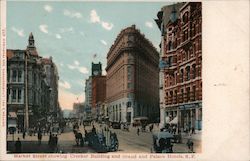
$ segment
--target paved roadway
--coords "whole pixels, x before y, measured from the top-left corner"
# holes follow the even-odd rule
[[[119,129],[111,129],[111,131],[116,133],[119,141],[119,148],[118,153],[150,153],[151,151],[153,141],[152,138],[152,133],[148,132],[141,132],[139,137],[136,132],[136,128],[131,128],[129,132]],[[76,146],[75,139],[74,135],[72,131],[72,127],[68,127],[65,132],[58,136],[58,152],[69,153],[91,153],[96,152],[89,147],[82,147]],[[23,152],[35,152],[33,153],[43,152],[47,153],[56,151],[49,149],[48,142],[49,136],[47,135],[43,136],[42,141],[42,145],[38,145],[37,140],[37,136],[26,136],[25,140],[22,139],[22,134],[14,134],[14,140],[17,140],[18,136],[22,142],[22,148]],[[175,153],[185,152],[189,152],[187,147],[185,143],[186,143],[186,139],[183,139],[183,144],[174,144],[173,149]],[[8,151],[13,152],[14,150],[14,143],[12,140],[12,135],[7,137],[8,143]],[[195,152],[201,152],[200,141],[194,140],[194,148]],[[100,130],[100,126],[99,128],[97,124],[96,126],[98,132]],[[83,128],[81,125],[80,130],[83,134]],[[90,125],[85,129],[91,130]]]

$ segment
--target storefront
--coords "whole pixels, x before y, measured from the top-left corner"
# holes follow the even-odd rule
[[[191,130],[193,128],[195,128],[195,130],[201,130],[202,128],[202,103],[200,102],[196,102],[198,103],[193,103],[181,105],[179,107],[179,111],[180,121],[179,125],[182,130],[182,131]]]

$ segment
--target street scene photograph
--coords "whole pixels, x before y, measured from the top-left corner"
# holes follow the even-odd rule
[[[202,131],[203,125],[202,118],[203,114],[202,105],[202,2],[124,2],[56,1],[7,1],[6,5],[7,47],[7,54],[6,128],[6,154],[40,153],[132,153],[202,153]]]

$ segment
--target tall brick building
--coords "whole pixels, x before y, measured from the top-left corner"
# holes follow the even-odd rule
[[[93,76],[92,79],[92,110],[93,116],[94,118],[98,118],[99,117],[100,109],[101,105],[105,102],[106,96],[106,76],[98,75],[100,76]]]
[[[201,31],[202,22],[201,11],[201,2],[189,2],[187,3],[179,3],[172,5],[163,7],[161,11],[158,12],[156,22],[162,33],[161,50],[161,75],[163,80],[160,85],[161,87],[162,96],[160,104],[161,112],[161,124],[172,123],[178,124],[178,127],[182,129],[191,129],[189,128],[201,129],[202,115],[202,62],[201,39],[202,34]]]
[[[158,90],[159,88],[158,84],[159,78],[158,72],[159,54],[154,47],[150,41],[133,25],[130,27],[126,28],[120,32],[116,39],[114,43],[111,47],[107,55],[107,65],[106,69],[107,73],[107,105],[109,112],[109,120],[112,122],[133,122],[134,117],[147,116],[151,121],[156,120],[159,115],[159,94]]]
[[[50,88],[50,100],[49,98],[50,104],[49,113],[47,114],[53,115],[58,118],[59,118],[59,114],[61,109],[60,109],[58,101],[58,83],[59,77],[57,67],[55,63],[53,62],[52,57],[48,58],[43,58],[41,59],[45,74],[45,79]]]

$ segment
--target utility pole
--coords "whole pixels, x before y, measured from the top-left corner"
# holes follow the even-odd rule
[[[29,116],[28,101],[28,69],[27,65],[28,67],[27,63],[28,65],[27,61],[28,53],[26,53],[25,56],[25,115],[24,120],[25,118],[24,122],[24,126],[26,131],[29,127]]]

